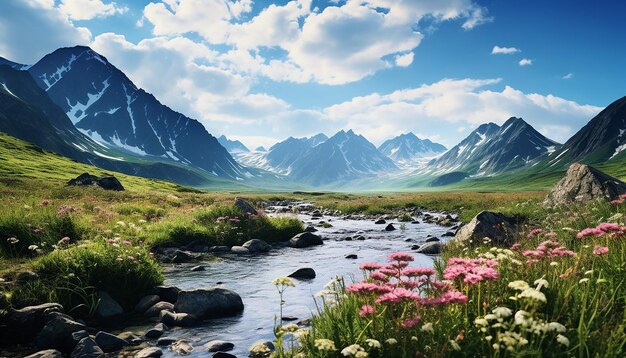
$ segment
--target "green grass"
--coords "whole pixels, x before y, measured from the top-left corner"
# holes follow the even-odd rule
[[[393,303],[377,303],[378,294],[359,294],[345,291],[350,282],[334,282],[318,301],[320,309],[313,319],[311,330],[300,339],[301,347],[282,353],[281,357],[292,356],[299,352],[308,357],[341,357],[343,348],[357,344],[372,357],[413,357],[417,355],[432,357],[518,357],[525,356],[560,357],[624,357],[626,350],[626,232],[577,238],[576,234],[583,229],[608,221],[625,225],[626,204],[593,203],[556,210],[545,210],[530,202],[523,207],[515,204],[508,205],[507,211],[527,219],[519,229],[519,249],[493,248],[487,243],[446,245],[442,258],[435,266],[440,280],[452,258],[476,259],[481,258],[497,262],[496,270],[500,277],[473,283],[464,282],[463,277],[450,281],[451,289],[467,297],[465,302],[430,305],[416,304],[414,298]],[[559,245],[574,252],[575,256],[539,258],[537,262],[526,262],[530,258],[521,254],[526,250],[536,250],[545,240],[557,240]],[[539,299],[527,298],[509,284],[516,281],[525,281],[531,289],[526,291]],[[441,293],[423,282],[418,291],[421,297],[437,297]],[[375,313],[362,316],[359,312],[365,304],[375,307]],[[336,349],[331,351],[320,349],[323,345],[322,339],[330,339]],[[594,247],[609,247],[605,255],[594,255]],[[286,341],[290,336],[277,329],[278,341]],[[419,323],[401,326],[413,317],[419,317]],[[531,230],[538,228],[544,231],[530,235]],[[365,282],[378,282],[372,278],[367,278]],[[539,211],[540,215],[527,215]]]

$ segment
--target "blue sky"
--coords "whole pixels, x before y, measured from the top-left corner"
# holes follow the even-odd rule
[[[250,147],[269,145],[288,136],[309,136],[321,131],[331,136],[335,131],[352,128],[378,145],[387,138],[410,131],[451,147],[482,122],[502,123],[511,116],[521,116],[550,138],[563,142],[605,106],[626,94],[623,85],[626,81],[626,2],[615,0],[592,2],[580,0],[561,1],[381,0],[314,1],[188,0],[139,1],[81,0],[9,0],[0,2],[0,56],[30,64],[57,47],[78,44],[90,45],[125,72],[132,80],[171,107],[201,121],[211,133],[240,139]],[[6,29],[19,29],[19,36]]]

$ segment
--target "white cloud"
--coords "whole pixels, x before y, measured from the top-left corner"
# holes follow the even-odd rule
[[[573,78],[574,76],[574,74],[570,72],[563,76],[562,77],[563,80],[568,80]]]
[[[51,52],[60,47],[88,44],[92,36],[88,29],[74,26],[64,13],[54,6],[54,0],[28,0],[24,1],[10,0],[2,2],[0,14],[0,55],[16,62],[31,64],[37,61],[46,54]]]
[[[533,60],[531,59],[524,58],[520,60],[519,63],[520,66],[529,66],[533,64]]]
[[[501,47],[496,45],[496,46],[493,47],[491,54],[513,54],[521,51],[520,49],[513,47]]]
[[[118,6],[115,2],[105,3],[100,0],[61,0],[59,7],[60,10],[66,14],[71,20],[89,20],[98,17],[103,17],[112,16],[118,14],[122,14],[128,11],[128,8],[124,6]]]
[[[148,4],[144,10],[144,18],[154,25],[153,31],[155,35],[174,36],[189,33],[196,33],[212,44],[226,44],[235,47],[231,54],[243,55],[245,60],[228,59],[229,69],[268,77],[277,81],[307,82],[312,81],[324,84],[343,84],[357,81],[382,69],[397,66],[409,66],[414,55],[409,53],[419,45],[424,36],[416,30],[416,25],[423,19],[427,18],[435,22],[464,19],[463,28],[469,29],[491,20],[486,14],[486,10],[470,0],[415,1],[411,0],[346,0],[320,10],[311,11],[312,0],[294,0],[282,5],[271,4],[249,21],[242,21],[241,15],[251,11],[250,0],[169,0],[164,2]],[[261,51],[268,48],[280,54],[265,58],[260,55]]]
[[[485,122],[502,123],[512,116],[521,117],[549,137],[558,141],[564,141],[602,109],[591,105],[583,105],[553,95],[527,94],[506,85],[500,90],[488,89],[502,82],[498,79],[477,80],[473,79],[445,79],[433,84],[381,94],[375,93],[365,96],[356,97],[349,101],[328,107],[323,111],[328,119],[336,122],[338,126],[355,129],[377,144],[386,139],[407,131],[419,132],[428,137],[442,136],[444,145],[454,145],[468,133],[462,132],[454,133],[446,129],[453,125],[470,130]]]
[[[414,54],[413,52],[409,52],[409,53],[401,55],[397,55],[395,58],[395,62],[396,66],[402,67],[406,67],[411,65],[414,59]]]

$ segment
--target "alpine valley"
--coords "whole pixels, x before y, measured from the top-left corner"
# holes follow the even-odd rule
[[[626,97],[613,102],[562,145],[546,137],[521,118],[511,117],[501,125],[486,123],[479,126],[458,144],[449,149],[442,145],[408,132],[386,140],[378,147],[349,128],[327,136],[323,133],[301,138],[290,137],[266,149],[261,147],[251,151],[243,142],[210,134],[199,121],[170,109],[151,94],[136,86],[128,77],[105,58],[88,47],[78,46],[56,50],[30,66],[0,58],[0,131],[54,153],[108,170],[149,178],[162,179],[203,189],[260,190],[336,190],[348,188],[352,191],[411,190],[447,190],[494,185],[503,190],[523,177],[526,187],[541,189],[553,184],[571,163],[580,162],[596,165],[617,177],[626,175]]]

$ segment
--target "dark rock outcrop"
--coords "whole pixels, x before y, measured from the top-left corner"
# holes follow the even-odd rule
[[[48,322],[37,336],[35,342],[37,346],[42,349],[57,349],[63,352],[70,352],[73,350],[76,343],[72,335],[73,333],[87,329],[83,324],[74,321],[63,316],[57,316]]]
[[[313,234],[309,232],[305,232],[298,234],[291,238],[289,242],[289,246],[297,248],[301,248],[318,245],[323,245],[323,241],[321,237],[317,235]]]
[[[154,358],[161,357],[163,354],[162,350],[156,347],[149,347],[141,350],[135,354],[135,358]]]
[[[241,198],[236,198],[234,204],[239,210],[245,213],[252,215],[257,215],[257,210],[250,204],[245,200]]]
[[[219,351],[224,352],[232,350],[234,348],[234,344],[226,341],[220,340],[214,340],[209,342],[204,345],[204,348],[206,348],[208,352],[217,352]]]
[[[262,240],[258,239],[253,239],[246,242],[241,246],[245,248],[251,253],[256,254],[254,253],[268,252],[271,248],[271,246],[266,242]]]
[[[554,187],[547,195],[543,204],[547,207],[551,207],[576,203],[581,203],[594,200],[611,200],[616,198],[620,195],[626,193],[626,183],[621,181],[585,164],[573,163],[569,168],[565,175]]]
[[[113,176],[99,177],[92,175],[88,173],[83,173],[77,177],[68,181],[67,186],[89,186],[96,185],[106,190],[121,191],[125,190],[123,186],[119,180]]]
[[[226,289],[217,287],[208,289],[199,289],[188,291],[181,291],[175,306],[175,311],[179,313],[187,313],[199,319],[213,318],[233,315],[243,311],[244,307],[241,297],[233,291]]]
[[[293,278],[300,279],[312,279],[316,277],[316,274],[313,268],[300,268],[288,276]]]
[[[103,351],[96,343],[91,337],[85,337],[77,344],[75,348],[72,352],[70,356],[72,358],[95,358],[104,357],[105,355]]]
[[[470,222],[459,229],[454,238],[454,242],[463,242],[466,244],[479,244],[484,238],[488,238],[492,240],[493,244],[504,246],[511,246],[515,241],[515,235],[517,222],[512,218],[506,216],[500,213],[491,212],[487,211],[483,211],[476,215]]]
[[[96,344],[105,352],[110,352],[117,351],[130,344],[129,342],[114,335],[106,332],[101,331],[96,334],[95,339]]]

